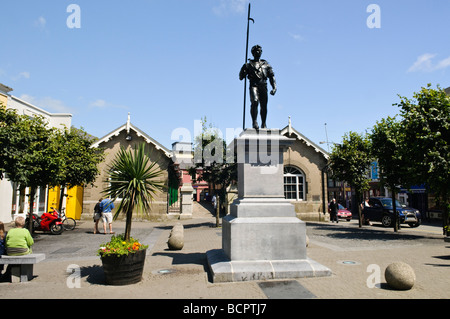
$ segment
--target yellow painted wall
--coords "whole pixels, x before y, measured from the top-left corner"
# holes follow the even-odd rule
[[[58,209],[59,205],[60,195],[60,188],[58,185],[57,187],[49,188],[48,193],[48,205],[47,212],[51,210],[49,209],[52,207],[56,209]]]
[[[81,217],[83,201],[83,186],[77,186],[67,189],[66,194],[67,192],[65,210],[66,216],[79,220]],[[51,206],[58,209],[59,205],[60,193],[60,187],[50,188],[48,194],[48,212]]]
[[[66,217],[70,217],[79,220],[81,217],[83,202],[83,187],[81,186],[74,186],[76,187],[69,188],[67,191],[67,197],[66,208],[65,213],[66,211]]]

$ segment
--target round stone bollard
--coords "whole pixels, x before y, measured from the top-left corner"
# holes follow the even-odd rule
[[[391,287],[395,289],[402,290],[409,290],[414,286],[416,278],[415,273],[411,266],[403,262],[396,262],[391,264],[386,268],[385,273],[385,277],[387,284]]]
[[[177,224],[172,228],[168,241],[168,246],[170,250],[180,250],[183,248],[184,244],[184,229],[183,225],[179,224]]]

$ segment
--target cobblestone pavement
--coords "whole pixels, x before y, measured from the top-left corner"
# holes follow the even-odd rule
[[[265,284],[258,282],[224,283],[212,283],[209,274],[205,252],[212,249],[221,248],[221,228],[215,228],[215,219],[206,209],[195,213],[193,219],[181,221],[149,222],[133,222],[132,236],[149,245],[143,279],[139,284],[117,287],[105,285],[101,262],[96,252],[100,244],[109,240],[109,235],[93,234],[93,223],[89,220],[82,220],[74,231],[67,231],[59,236],[40,234],[33,248],[34,253],[46,253],[46,260],[34,266],[35,279],[22,284],[0,283],[0,298],[6,299],[17,298],[94,298],[225,299],[307,298],[324,299],[369,299],[416,298],[429,299],[450,298],[450,244],[444,242],[439,226],[434,227],[425,225],[413,229],[406,226],[398,233],[376,225],[359,228],[355,221],[335,223],[307,223],[307,234],[309,238],[308,257],[332,269],[332,276],[319,278],[303,278]],[[384,270],[391,262],[402,261],[412,266],[417,278],[414,288],[405,292],[389,289],[384,279]],[[184,223],[185,244],[181,251],[170,251],[167,247],[167,241],[171,228],[178,222]],[[123,232],[124,222],[114,222],[115,232]],[[78,269],[80,276],[74,278],[72,269]]]

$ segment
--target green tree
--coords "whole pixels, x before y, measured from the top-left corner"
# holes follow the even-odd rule
[[[342,144],[334,144],[329,160],[329,166],[333,177],[341,181],[344,181],[352,185],[355,191],[358,213],[359,223],[359,227],[362,227],[361,209],[359,204],[361,201],[361,194],[369,188],[369,181],[367,172],[371,162],[370,147],[370,142],[367,136],[363,136],[354,132],[348,132],[343,138]]]
[[[232,153],[227,150],[226,143],[217,129],[213,128],[212,124],[207,125],[206,116],[202,120],[202,133],[195,137],[194,148],[194,156],[195,166],[190,168],[189,172],[192,176],[196,176],[199,170],[198,180],[205,181],[213,187],[213,193],[219,195],[215,197],[217,201],[216,216],[216,227],[220,227],[220,211],[221,203],[225,203],[226,194],[226,189],[231,183],[237,179],[237,167],[235,159],[225,159],[226,155]],[[215,186],[219,186],[217,190]]]
[[[164,184],[160,179],[164,172],[156,166],[157,162],[151,162],[150,157],[145,150],[145,145],[143,142],[133,150],[126,150],[122,147],[109,167],[109,185],[104,191],[108,196],[114,200],[120,196],[122,199],[114,216],[115,220],[121,212],[126,214],[126,223],[124,241],[130,241],[132,217],[135,207],[138,213],[147,212],[156,193],[164,189]]]
[[[47,124],[43,117],[18,115],[17,111],[0,106],[0,166],[1,178],[6,173],[8,179],[30,189],[30,218],[33,213],[33,206],[37,187],[49,185],[53,185],[61,164],[61,159],[52,153],[51,142],[53,131],[47,129]],[[32,223],[29,223],[30,230],[32,230]]]
[[[88,134],[82,129],[71,127],[71,129],[57,130],[54,135],[52,142],[53,152],[54,156],[60,158],[60,165],[58,173],[52,186],[61,186],[60,204],[59,211],[62,207],[64,191],[66,186],[70,188],[75,186],[92,184],[99,173],[98,164],[103,161],[104,157],[103,149],[91,147],[94,138]]]
[[[442,206],[444,211],[443,218],[443,225],[444,235],[450,236],[449,228],[450,222],[449,218],[450,206],[450,98],[438,85],[437,89],[431,89],[431,83],[428,86],[413,94],[413,100],[400,96],[401,101],[395,105],[401,107],[401,114],[403,118],[404,146],[408,151],[409,159],[407,163],[409,170],[409,175],[410,184],[415,183],[426,183],[427,187],[433,192],[440,206]]]
[[[380,181],[390,189],[392,196],[394,220],[393,223],[394,231],[397,232],[399,228],[399,221],[396,206],[396,193],[399,186],[404,184],[407,166],[405,162],[405,154],[403,128],[402,130],[401,122],[399,122],[394,118],[389,117],[378,122],[373,128],[370,136],[372,148],[372,155],[378,162],[380,169]]]

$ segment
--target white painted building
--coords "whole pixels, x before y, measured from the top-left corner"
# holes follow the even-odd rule
[[[0,83],[0,103],[9,108],[16,109],[19,115],[41,115],[47,120],[50,127],[59,128],[65,127],[70,128],[73,115],[65,113],[51,113],[43,109],[10,94],[13,89],[5,85]],[[17,186],[8,180],[7,177],[0,181],[0,221],[6,223],[10,222],[18,215],[23,215],[29,211],[28,200],[28,188],[20,191]],[[37,190],[34,211],[39,214],[43,213],[47,208],[46,206],[48,193],[46,187]]]

